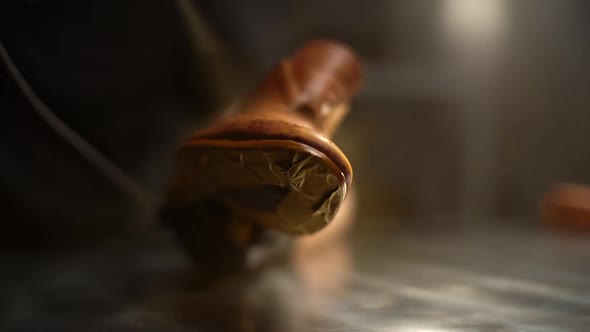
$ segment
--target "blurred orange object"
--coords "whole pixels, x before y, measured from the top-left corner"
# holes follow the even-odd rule
[[[569,230],[586,231],[590,232],[590,186],[571,183],[563,183],[554,186],[542,200],[540,208],[543,219],[547,224],[553,227]]]

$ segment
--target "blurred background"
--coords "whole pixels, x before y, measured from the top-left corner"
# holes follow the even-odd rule
[[[246,3],[180,0],[176,1],[7,1],[0,10],[0,36],[7,53],[42,101],[64,121],[112,161],[152,191],[161,192],[169,180],[175,148],[183,137],[200,127],[248,89],[275,63],[312,38],[333,38],[354,47],[366,66],[365,86],[354,103],[353,110],[336,139],[355,167],[355,186],[359,193],[359,212],[368,217],[364,222],[418,225],[425,220],[469,226],[489,221],[536,222],[538,199],[555,181],[590,182],[590,140],[586,138],[590,121],[588,85],[590,78],[590,44],[587,34],[589,5],[584,1],[505,1],[501,0],[373,1],[369,4],[352,1],[250,1]],[[41,120],[3,65],[1,79],[2,137],[0,190],[5,207],[6,241],[36,238],[54,243],[55,238],[77,240],[80,234],[98,238],[134,229],[137,206]]]
[[[312,38],[331,38],[350,45],[365,64],[365,84],[335,140],[350,159],[355,171],[356,231],[365,234],[421,229],[539,229],[539,199],[557,182],[590,183],[590,3],[586,1],[523,0],[303,1],[196,1],[89,1],[7,0],[0,3],[0,40],[6,52],[37,95],[54,113],[139,184],[141,192],[125,193],[48,126],[16,83],[6,62],[0,66],[0,197],[2,204],[0,246],[11,252],[15,249],[82,247],[153,231],[157,197],[138,197],[147,192],[163,193],[173,168],[175,150],[183,138],[205,124],[258,81],[267,69]],[[530,243],[531,248],[545,248],[536,240],[505,236],[506,243]],[[567,265],[577,271],[589,256]],[[468,245],[476,246],[477,238]]]

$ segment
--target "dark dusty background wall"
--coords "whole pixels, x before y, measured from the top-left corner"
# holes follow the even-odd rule
[[[408,220],[412,223],[439,216],[450,216],[461,225],[488,216],[521,217],[534,221],[538,199],[556,181],[590,182],[590,69],[589,4],[585,1],[504,1],[500,0],[382,1],[143,1],[38,1],[8,1],[0,5],[0,39],[22,72],[44,101],[61,117],[119,165],[154,190],[163,190],[171,168],[175,144],[192,128],[200,126],[219,106],[227,103],[281,57],[292,52],[306,40],[317,37],[336,38],[354,47],[366,63],[366,86],[336,139],[354,164],[360,215],[384,223]],[[128,230],[138,208],[97,173],[38,118],[8,76],[5,68],[0,69],[0,108],[4,120],[0,121],[0,194],[3,204],[3,236],[21,244],[23,234],[34,242],[103,236]],[[226,48],[212,50],[187,17],[208,22]],[[212,80],[232,83],[223,97]],[[199,9],[195,15],[187,3]]]

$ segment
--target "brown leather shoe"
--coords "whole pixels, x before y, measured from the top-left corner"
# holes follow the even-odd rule
[[[349,99],[358,91],[361,79],[361,69],[358,60],[348,48],[330,41],[313,41],[271,70],[260,86],[233,107],[233,112],[204,130],[194,134],[181,146],[178,156],[176,173],[167,197],[167,221],[177,232],[188,247],[194,247],[197,241],[211,242],[203,238],[226,236],[230,247],[219,248],[220,239],[213,247],[223,251],[236,250],[243,261],[243,249],[259,241],[260,234],[269,229],[293,235],[312,234],[330,223],[343,201],[352,182],[352,167],[344,154],[330,139],[347,112]],[[202,262],[204,255],[193,251],[209,251],[206,245],[198,245],[191,252]],[[171,217],[175,211],[185,211],[182,217]]]

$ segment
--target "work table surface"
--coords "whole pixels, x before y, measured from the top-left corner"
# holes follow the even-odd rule
[[[15,252],[2,254],[0,300],[0,331],[335,331],[585,331],[590,323],[590,239],[581,235],[557,233],[540,228],[524,228],[512,229],[491,227],[475,229],[422,229],[357,233],[348,242],[338,242],[315,249],[312,254],[288,257],[255,273],[224,279],[205,285],[199,282],[198,272],[173,242],[161,242],[132,247],[109,246],[68,254]]]

